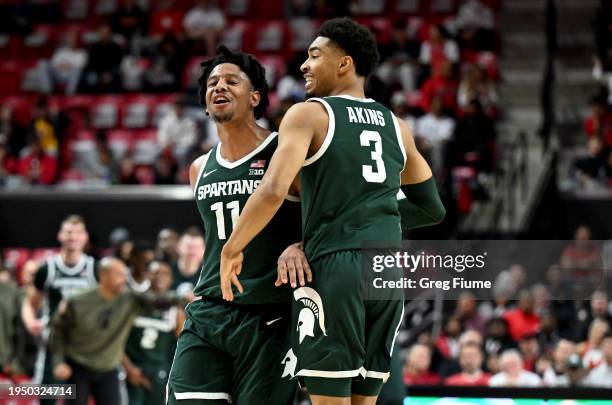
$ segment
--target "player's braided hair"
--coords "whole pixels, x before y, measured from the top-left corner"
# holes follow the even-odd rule
[[[366,78],[373,72],[377,65],[380,58],[375,38],[371,32],[364,26],[347,17],[341,17],[326,21],[319,29],[318,36],[326,37],[335,43],[342,49],[353,59],[357,74]]]
[[[260,102],[254,109],[254,114],[256,119],[261,118],[265,112],[269,104],[268,94],[269,88],[265,76],[265,69],[256,59],[253,55],[240,52],[233,52],[223,45],[220,45],[217,49],[219,54],[213,58],[201,63],[202,73],[198,80],[199,88],[199,101],[201,105],[206,106],[206,91],[208,78],[215,67],[220,64],[227,63],[231,63],[236,65],[249,77],[254,89],[260,93]]]

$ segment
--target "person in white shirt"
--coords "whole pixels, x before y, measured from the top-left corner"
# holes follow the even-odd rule
[[[226,25],[226,21],[225,16],[222,10],[211,4],[210,0],[199,0],[193,8],[187,12],[183,19],[183,27],[189,39],[196,41],[204,40],[207,48],[206,50],[209,54],[215,52],[215,44],[220,37]]]
[[[74,94],[77,88],[81,73],[87,62],[88,57],[85,49],[78,47],[78,33],[75,31],[68,31],[64,39],[64,44],[55,50],[48,64],[48,70],[49,90],[52,90],[56,84],[60,84],[65,85],[65,94]]]
[[[584,380],[584,385],[601,388],[612,388],[612,331],[608,331],[604,337],[601,345],[601,349],[604,361],[598,366],[592,370],[590,372]]]
[[[198,128],[195,120],[191,117],[185,114],[185,101],[180,99],[175,102],[172,109],[161,119],[159,126],[157,136],[160,149],[170,148],[173,155],[181,167],[187,164],[188,155],[191,149],[196,143],[198,139]]]
[[[538,375],[523,368],[523,360],[520,352],[514,349],[510,349],[503,352],[500,359],[500,368],[502,371],[494,375],[489,382],[489,386],[494,387],[538,387],[542,385],[542,380]]]
[[[429,113],[417,119],[415,127],[415,133],[418,142],[424,155],[429,156],[431,167],[435,174],[439,174],[443,167],[443,158],[444,148],[446,144],[452,136],[455,128],[455,119],[443,115],[442,105],[442,101],[440,97],[433,97],[431,104],[431,109]]]

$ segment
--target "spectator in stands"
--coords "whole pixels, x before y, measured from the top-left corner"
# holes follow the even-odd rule
[[[528,290],[522,290],[519,295],[518,307],[505,313],[504,317],[508,324],[511,337],[518,342],[525,335],[531,334],[539,332],[540,326],[540,318],[534,311],[534,302],[532,293]]]
[[[58,172],[58,164],[56,156],[45,152],[41,146],[40,141],[36,138],[31,138],[27,146],[23,149],[20,157],[17,163],[17,173],[29,184],[33,184],[49,185],[55,182]]]
[[[177,231],[172,228],[167,227],[163,228],[158,232],[157,237],[155,249],[155,256],[157,260],[162,261],[168,263],[174,263],[178,258],[178,244],[179,236]]]
[[[542,381],[538,375],[523,368],[523,360],[521,354],[516,350],[511,349],[502,353],[500,360],[500,372],[492,376],[489,381],[489,386],[494,387],[538,387],[542,385]]]
[[[129,260],[131,256],[131,252],[134,247],[134,243],[131,238],[129,230],[124,227],[116,227],[111,231],[109,235],[110,255],[119,259],[122,260],[124,264],[129,265]]]
[[[595,41],[596,52],[595,56],[598,62],[603,65],[605,70],[610,71],[612,70],[612,6],[609,1],[602,0],[600,8],[597,10],[593,24]]]
[[[575,341],[580,342],[585,341],[588,337],[588,332],[593,320],[598,319],[606,321],[612,327],[612,316],[609,311],[609,302],[607,293],[602,290],[596,290],[591,294],[588,308],[582,308],[577,313],[574,322],[575,333],[574,334]]]
[[[33,116],[30,126],[31,132],[34,134],[43,153],[53,156],[57,156],[59,147],[59,139],[56,126],[49,108],[48,102],[46,97],[40,97],[36,102],[32,111]]]
[[[156,39],[168,33],[172,33],[175,35],[182,35],[183,30],[182,23],[185,12],[179,7],[175,7],[174,0],[160,0],[157,2],[157,6],[151,17],[151,35]]]
[[[474,344],[465,344],[459,350],[459,362],[462,372],[451,375],[444,380],[444,385],[457,386],[487,386],[491,375],[487,373],[483,372],[482,365],[484,359],[481,346]]]
[[[287,69],[285,75],[281,78],[279,80],[277,84],[277,95],[281,101],[290,101],[293,103],[303,100],[306,95],[304,85],[303,73],[300,71],[300,67],[303,61],[301,54],[297,54],[291,58],[287,65]]]
[[[444,357],[439,365],[437,369],[441,377],[446,377],[461,372],[461,367],[458,358],[462,347],[469,345],[473,345],[483,348],[483,337],[481,333],[472,329],[468,329],[459,336],[458,343],[456,350],[456,354],[452,357]]]
[[[218,42],[226,25],[226,20],[223,11],[217,7],[209,0],[198,0],[193,8],[186,13],[182,23],[187,36],[195,47],[196,51],[204,51],[206,55],[210,55],[214,53]],[[203,50],[196,45],[203,43],[205,47]]]
[[[458,31],[461,44],[473,43],[476,50],[493,50],[495,39],[494,30],[496,26],[495,17],[493,11],[490,7],[479,0],[466,0],[460,7],[454,22],[454,26]]]
[[[139,6],[135,0],[123,0],[120,4],[118,9],[115,11],[111,17],[112,32],[122,35],[126,40],[130,41],[134,36],[134,35],[143,36],[148,33],[148,14]]]
[[[559,332],[558,323],[554,313],[549,309],[541,311],[536,311],[540,317],[541,323],[540,331],[537,337],[541,352],[547,353],[551,351],[556,345],[559,340],[562,336]]]
[[[433,76],[426,80],[421,88],[421,106],[424,111],[430,111],[431,107],[432,101],[436,96],[441,98],[442,102],[443,108],[448,110],[449,112],[454,113],[457,101],[457,91],[458,85],[453,76],[453,67],[451,63],[447,61],[443,61],[433,71]]]
[[[612,388],[612,332],[608,331],[603,338],[601,346],[603,355],[603,360],[601,364],[590,372],[584,381],[585,385],[594,387],[607,388]]]
[[[526,269],[520,264],[514,263],[507,269],[501,271],[495,280],[493,288],[494,290],[499,289],[500,291],[504,291],[504,295],[509,299],[514,299],[516,295],[524,286],[526,278]]]
[[[147,92],[174,92],[180,90],[183,71],[185,66],[185,53],[182,43],[173,32],[168,32],[158,42],[155,50],[151,56],[151,65],[144,74],[144,87]]]
[[[519,342],[518,347],[523,359],[523,369],[530,371],[536,371],[536,363],[542,353],[541,354],[541,349],[537,338],[537,334],[527,334],[522,336]]]
[[[574,234],[574,241],[565,248],[561,256],[560,261],[561,267],[570,271],[574,278],[590,279],[598,282],[602,274],[597,270],[602,268],[601,250],[597,244],[592,242],[592,235],[591,230],[588,226],[583,224],[578,227]]]
[[[480,172],[484,172],[488,173],[492,171],[495,158],[493,154],[495,141],[497,136],[494,123],[483,111],[482,106],[478,100],[472,100],[467,105],[464,116],[459,120],[455,128],[453,137],[448,146],[446,156],[446,161],[449,166],[469,166],[474,167]]]
[[[578,353],[582,356],[583,362],[588,369],[592,369],[596,367],[601,363],[603,356],[601,345],[602,345],[602,339],[610,329],[608,322],[599,318],[595,318],[591,324],[589,330],[588,339],[578,345]]]
[[[437,339],[434,346],[444,359],[456,359],[458,354],[459,344],[459,338],[463,328],[461,321],[457,316],[450,316],[446,322],[442,334]]]
[[[607,169],[610,152],[610,149],[605,148],[600,137],[593,136],[588,139],[587,146],[587,155],[574,160],[573,165],[574,177],[584,186],[592,185],[594,181],[603,181],[606,185]]]
[[[465,328],[475,330],[481,334],[484,333],[486,320],[481,317],[477,309],[477,303],[475,295],[469,291],[464,291],[458,297],[455,311],[455,315],[458,316]]]
[[[449,36],[445,28],[441,25],[432,25],[429,30],[429,34],[428,39],[421,44],[419,58],[419,62],[425,70],[436,71],[445,64],[449,64],[451,66],[459,61],[459,50],[457,45]]]
[[[486,356],[499,355],[506,350],[516,348],[516,344],[509,335],[507,321],[503,318],[499,317],[497,318],[493,318],[488,321],[486,327],[486,331],[484,345]]]
[[[133,161],[131,157],[125,156],[120,161],[118,170],[117,177],[114,182],[117,184],[128,185],[136,185],[140,184],[139,180],[136,175],[136,168]]]
[[[391,98],[391,108],[396,117],[400,118],[406,123],[413,134],[415,133],[416,121],[415,115],[408,106],[405,94],[400,91],[396,91]]]
[[[544,312],[549,312],[550,308],[550,296],[548,288],[543,284],[539,283],[532,286],[531,291],[533,295],[534,299],[534,312],[541,316]]]
[[[204,239],[198,228],[194,227],[189,227],[180,237],[177,248],[178,254],[178,259],[172,264],[173,274],[173,280],[172,289],[177,291],[180,296],[188,297],[190,301],[194,299],[193,290],[197,283],[205,251]]]
[[[88,405],[90,392],[97,404],[120,404],[118,368],[124,355],[125,344],[134,321],[143,311],[157,307],[166,308],[179,303],[175,295],[147,293],[139,294],[125,289],[127,270],[125,266],[119,259],[107,257],[101,260],[99,268],[100,279],[98,287],[63,301],[53,321],[53,330],[51,341],[53,357],[54,375],[58,380],[77,385],[75,405]]]
[[[16,159],[19,155],[21,151],[26,144],[26,129],[18,123],[15,119],[12,108],[7,104],[0,106],[0,144],[3,144],[6,148],[7,156]]]
[[[195,120],[186,113],[185,109],[187,104],[186,100],[180,98],[175,101],[172,109],[161,119],[158,131],[158,142],[161,150],[168,149],[178,162],[179,166],[183,167],[188,164],[187,157],[189,152],[196,144],[198,140],[198,129]]]
[[[283,0],[283,15],[287,17],[316,17],[315,0]]]
[[[548,385],[555,387],[580,387],[585,386],[585,378],[588,372],[583,366],[580,356],[576,354],[571,354],[568,359],[565,367],[566,371],[564,375],[557,376],[553,382]]]
[[[120,72],[119,70],[121,63],[123,52],[120,46],[113,38],[111,29],[108,24],[102,24],[98,29],[98,40],[91,45],[88,51],[88,61],[83,78],[83,90],[88,92],[107,93],[115,93],[121,90]]]
[[[415,90],[415,85],[416,73],[414,63],[417,57],[419,49],[419,43],[408,36],[407,26],[405,20],[399,20],[394,23],[391,39],[388,43],[379,45],[380,57],[380,63],[375,74],[389,87],[394,88],[398,83],[403,91]]]
[[[612,112],[609,107],[605,95],[598,95],[591,98],[591,110],[590,115],[584,120],[584,131],[588,137],[599,137],[606,148],[612,147]]]
[[[87,63],[87,53],[84,48],[79,47],[78,40],[78,31],[68,31],[65,36],[63,44],[55,50],[50,60],[49,65],[48,90],[53,91],[58,84],[62,86],[65,94],[70,95],[75,93],[83,70]]]
[[[471,101],[477,100],[485,111],[490,113],[494,112],[494,108],[498,100],[497,92],[494,84],[486,75],[485,70],[474,64],[467,64],[464,68],[464,72],[458,90],[458,96],[457,103],[460,108],[466,110]]]
[[[451,139],[455,127],[455,123],[454,119],[443,114],[443,107],[441,97],[434,97],[431,103],[431,108],[429,112],[416,120],[415,132],[417,144],[422,154],[429,160],[434,174],[440,175],[443,168],[443,155],[447,142]]]
[[[9,378],[14,375],[18,375],[21,371],[21,367],[18,360],[18,327],[20,323],[20,312],[21,302],[20,292],[7,269],[4,268],[0,261],[0,379]]]
[[[544,384],[550,386],[555,386],[559,378],[567,373],[568,360],[572,355],[576,354],[576,347],[574,343],[568,340],[563,339],[559,340],[552,354],[552,362],[546,366],[542,374]],[[580,362],[582,362],[579,356]]]
[[[403,371],[403,378],[404,384],[408,386],[417,385],[436,385],[440,384],[441,380],[439,376],[430,370],[432,354],[430,347],[426,345],[417,343],[410,348],[406,359]]]
[[[160,185],[170,185],[178,183],[177,178],[178,167],[176,162],[170,152],[166,151],[166,153],[162,153],[155,162],[154,166],[155,184]]]

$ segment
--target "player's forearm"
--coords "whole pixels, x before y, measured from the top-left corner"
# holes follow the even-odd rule
[[[400,212],[402,228],[407,229],[411,229],[433,225],[440,223],[445,217],[446,211],[439,196],[434,179],[432,177],[427,180],[416,184],[402,185],[401,189],[407,197],[398,201],[398,207]]]
[[[231,256],[243,250],[265,227],[272,219],[282,204],[287,191],[283,192],[281,187],[275,186],[270,182],[264,182],[257,189],[253,195],[249,198],[230,237],[225,244],[223,248],[223,253]]]
[[[29,331],[31,329],[31,325],[36,321],[36,315],[33,306],[30,301],[26,298],[23,302],[21,309],[21,316],[24,324]]]

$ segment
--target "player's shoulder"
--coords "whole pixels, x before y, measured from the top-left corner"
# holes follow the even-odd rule
[[[200,173],[204,168],[212,152],[217,146],[214,146],[211,150],[195,159],[190,166],[189,173],[190,183],[193,189],[195,186]]]
[[[295,119],[311,120],[311,119],[320,117],[327,116],[327,112],[322,103],[316,101],[323,100],[319,98],[312,98],[306,101],[300,102],[295,104],[287,111],[286,116]]]

